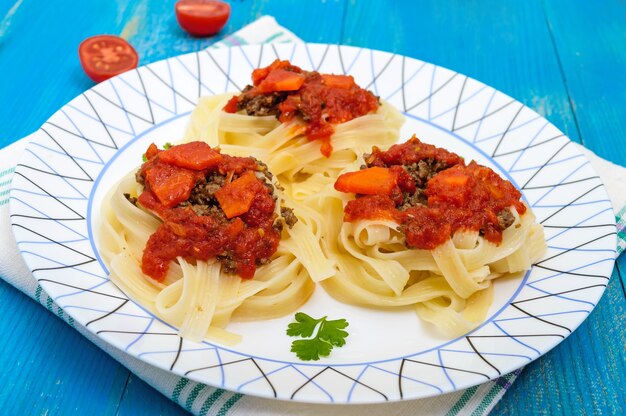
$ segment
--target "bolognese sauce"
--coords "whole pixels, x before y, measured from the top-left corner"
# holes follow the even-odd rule
[[[223,109],[231,114],[244,109],[248,115],[260,116],[275,115],[282,124],[298,117],[306,123],[305,135],[310,140],[320,140],[322,143],[320,152],[328,158],[332,152],[331,136],[334,132],[334,126],[375,111],[380,107],[378,97],[357,85],[352,76],[344,75],[321,74],[316,71],[305,71],[287,61],[277,60],[267,67],[254,70],[252,74],[253,85],[246,86],[241,94],[232,98]]]
[[[527,207],[520,201],[521,193],[508,181],[503,179],[492,170],[473,161],[467,165],[459,155],[423,142],[413,136],[408,142],[392,146],[386,152],[374,147],[372,154],[364,155],[366,163],[359,171],[342,174],[335,183],[335,189],[342,192],[356,193],[356,199],[349,201],[344,210],[344,221],[351,222],[364,219],[377,220],[393,220],[399,224],[399,230],[405,234],[407,247],[431,250],[447,241],[456,231],[463,230],[476,231],[487,240],[497,244],[502,241],[502,232],[515,222],[509,207],[514,207],[519,215],[523,215]]]
[[[169,267],[169,262],[179,257],[198,260],[218,259],[222,264],[222,270],[228,273],[235,273],[244,278],[253,278],[257,266],[267,263],[276,251],[280,240],[283,223],[292,226],[297,220],[289,208],[282,207],[280,217],[276,210],[277,197],[271,181],[272,176],[263,163],[251,157],[235,157],[223,154],[203,142],[192,142],[160,150],[152,143],[145,154],[147,160],[136,173],[136,179],[145,187],[136,199],[127,196],[129,200],[152,212],[163,221],[147,241],[142,258],[142,272],[160,282],[164,279]]]

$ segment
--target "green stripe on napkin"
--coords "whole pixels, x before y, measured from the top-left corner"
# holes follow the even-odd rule
[[[626,247],[626,206],[621,209],[621,210],[616,216],[617,228],[618,242],[617,251],[618,255],[622,253]]]
[[[6,169],[0,172],[0,206],[7,204],[10,198],[8,197],[10,189],[11,177],[16,167],[11,167],[13,168]]]

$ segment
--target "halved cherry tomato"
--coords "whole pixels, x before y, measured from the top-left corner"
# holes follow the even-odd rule
[[[112,35],[98,35],[85,39],[79,46],[79,58],[84,71],[94,82],[100,82],[124,72],[137,67],[139,59],[136,51],[127,41],[120,37]]]
[[[208,36],[213,35],[220,31],[225,25],[230,15],[230,5],[222,1],[216,0],[179,0],[175,5],[175,10],[178,23],[183,29],[192,35],[197,36]]]

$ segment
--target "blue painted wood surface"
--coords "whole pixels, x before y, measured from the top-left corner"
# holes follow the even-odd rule
[[[616,0],[608,0],[590,7],[586,1],[473,1],[277,0],[232,0],[232,16],[223,32],[214,38],[194,39],[177,27],[173,12],[173,0],[110,1],[106,0],[58,0],[53,2],[38,0],[0,0],[0,147],[14,141],[37,129],[54,111],[93,84],[83,74],[77,59],[77,46],[85,37],[101,33],[123,34],[136,48],[143,64],[186,52],[199,50],[266,13],[275,16],[279,22],[309,42],[342,43],[391,51],[443,65],[478,79],[510,95],[542,114],[574,140],[581,142],[604,157],[626,166],[626,3]],[[132,374],[52,314],[0,280],[0,303],[4,309],[0,319],[0,404],[1,414],[83,414],[124,415],[182,414],[186,413]],[[528,367],[495,409],[493,414],[626,414],[626,259],[621,258],[599,306],[572,336]]]

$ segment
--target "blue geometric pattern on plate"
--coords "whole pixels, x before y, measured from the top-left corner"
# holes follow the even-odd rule
[[[544,354],[570,334],[594,308],[607,285],[615,257],[615,224],[611,206],[601,180],[571,142],[548,121],[512,98],[461,74],[418,60],[382,52],[337,45],[283,44],[204,51],[176,57],[133,70],[88,90],[55,113],[36,134],[17,167],[11,191],[11,217],[20,252],[42,287],[68,314],[109,343],[149,363],[204,383],[248,394],[298,401],[348,403],[379,402],[432,396],[471,386],[497,377],[522,366]],[[544,227],[549,248],[545,257],[529,272],[511,298],[479,328],[459,338],[413,353],[365,362],[310,363],[255,356],[206,342],[199,344],[183,341],[174,329],[132,302],[108,280],[91,236],[92,197],[101,173],[118,152],[148,132],[191,113],[199,96],[241,90],[248,82],[250,71],[277,58],[288,59],[306,69],[354,75],[358,83],[403,111],[407,118],[443,132],[476,151],[522,189],[525,198]]]

